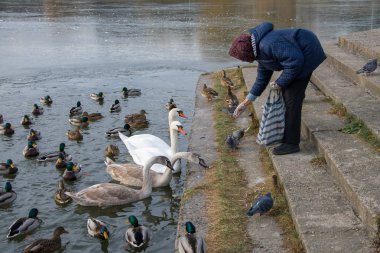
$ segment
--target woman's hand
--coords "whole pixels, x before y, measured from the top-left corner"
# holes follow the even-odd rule
[[[244,100],[238,105],[233,114],[233,117],[236,118],[240,116],[246,109],[250,101],[246,99]]]

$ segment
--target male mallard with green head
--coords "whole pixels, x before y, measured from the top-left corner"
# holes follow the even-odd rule
[[[65,186],[63,180],[60,180],[59,182],[57,191],[55,193],[54,198],[57,204],[62,204],[60,205],[66,204],[72,201],[72,198],[65,194],[65,192],[69,190],[65,188]]]
[[[80,100],[79,102],[78,100],[77,105],[78,106],[74,107],[71,108],[69,113],[70,117],[77,115],[83,114],[82,113],[82,109]]]
[[[31,121],[29,116],[28,115],[24,115],[22,118],[22,119],[20,123],[20,124],[24,126],[28,126],[32,124],[32,121]]]
[[[81,165],[77,163],[75,164],[72,162],[67,162],[66,169],[64,172],[62,176],[64,180],[70,181],[74,181],[78,179],[81,175],[82,172]]]
[[[4,206],[9,204],[13,202],[17,197],[17,193],[13,191],[12,186],[10,182],[6,182],[4,190],[0,192],[0,206]]]
[[[30,141],[34,141],[39,140],[41,139],[41,135],[39,131],[32,129],[31,128],[27,137],[27,140]]]
[[[186,230],[187,234],[180,237],[177,241],[178,252],[181,253],[205,253],[206,251],[206,245],[204,240],[202,236],[198,235],[196,235],[196,229],[194,225],[190,222],[186,222],[185,227],[186,225]]]
[[[85,117],[86,117],[91,121],[95,121],[100,119],[103,118],[102,114],[97,112],[98,113],[90,113],[89,115],[89,113],[85,111],[86,112],[83,112],[82,116]]]
[[[69,131],[65,134],[67,135],[69,140],[74,140],[78,141],[83,140],[83,136],[79,129],[79,127],[74,130],[67,130]]]
[[[119,127],[111,129],[105,132],[108,137],[118,137],[118,132],[120,132],[129,137],[132,133],[131,128],[129,124],[125,124],[124,127]]]
[[[94,237],[99,238],[103,240],[108,240],[110,234],[104,222],[98,219],[92,218],[90,217],[87,221],[87,229],[89,234]]]
[[[35,157],[39,155],[39,150],[36,143],[33,141],[28,141],[28,145],[24,148],[23,153],[24,156],[27,157]]]
[[[123,87],[122,92],[123,92],[123,96],[125,97],[132,96],[130,97],[136,96],[140,96],[141,94],[141,89],[128,89],[127,87]]]
[[[111,113],[116,112],[122,111],[121,110],[121,106],[119,100],[115,100],[114,104],[110,107],[110,111]]]
[[[204,84],[201,93],[202,96],[207,98],[208,101],[210,101],[217,97],[218,95],[218,93],[213,89],[209,87],[208,88],[206,84]]]
[[[0,134],[8,136],[12,136],[14,133],[14,129],[13,131],[12,127],[10,123],[5,123],[4,125],[0,126]]]
[[[43,108],[38,106],[37,104],[34,104],[32,112],[33,115],[39,115],[43,114]]]
[[[41,103],[47,105],[51,105],[53,102],[52,98],[48,95],[44,96],[46,97],[41,97],[40,100]]]
[[[90,98],[96,101],[103,101],[104,99],[104,97],[103,92],[98,92],[100,93],[94,93],[90,94]]]
[[[0,163],[0,175],[12,175],[17,173],[18,169],[14,164],[12,160],[10,159],[9,159],[4,163]]]
[[[147,243],[150,239],[151,237],[151,233],[149,229],[143,225],[139,224],[138,219],[133,215],[128,216],[128,220],[131,225],[127,230],[125,234],[125,238],[128,243],[134,247],[140,247]]]
[[[11,226],[9,228],[7,237],[8,239],[13,238],[17,236],[31,232],[38,227],[39,227],[42,222],[43,221],[38,218],[37,217],[38,213],[38,209],[34,208],[32,208],[29,212],[29,213],[28,217],[24,217],[20,218],[13,222]]]
[[[72,125],[84,128],[88,127],[89,124],[88,117],[84,116],[75,116],[71,118],[69,118],[70,125],[71,123]]]
[[[60,154],[63,154],[65,158],[65,160],[71,160],[71,156],[65,152],[65,143],[60,143],[59,148],[57,151],[53,151],[51,152],[45,153],[38,157],[37,161],[42,162],[52,161],[56,161],[58,159]]]
[[[62,227],[58,227],[54,230],[53,237],[50,239],[40,239],[35,241],[31,244],[26,247],[23,252],[26,253],[51,253],[61,249],[61,238],[60,236],[64,233],[69,233]]]
[[[67,164],[67,160],[68,161],[64,155],[63,153],[59,153],[58,158],[55,164],[55,167],[58,169],[62,169],[66,168]],[[71,160],[71,155],[70,158]]]

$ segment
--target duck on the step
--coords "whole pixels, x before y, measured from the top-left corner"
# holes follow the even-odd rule
[[[357,71],[356,73],[359,74],[364,73],[362,74],[368,75],[373,72],[377,69],[377,59],[373,59],[371,60],[365,64],[362,68]]]
[[[225,70],[222,70],[222,73],[221,84],[226,87],[234,87],[234,84],[230,78],[226,76],[226,74]]]
[[[215,90],[210,87],[207,87],[206,83],[205,85],[204,83],[201,93],[202,96],[207,98],[208,101],[210,101],[217,97],[218,95],[218,94]]]

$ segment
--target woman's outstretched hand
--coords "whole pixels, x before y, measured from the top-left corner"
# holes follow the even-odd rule
[[[248,105],[250,101],[246,99],[244,100],[238,105],[233,114],[233,118],[237,118],[238,117],[246,110],[247,106]]]

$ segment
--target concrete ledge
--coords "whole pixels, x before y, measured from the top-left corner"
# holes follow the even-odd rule
[[[313,167],[310,163],[311,159],[315,157],[317,152],[312,148],[308,147],[308,141],[302,140],[302,149],[300,153],[283,156],[271,156],[275,168],[284,187],[289,207],[295,224],[305,247],[306,252],[373,252],[373,248],[371,248],[371,237],[367,235],[367,229],[357,217],[353,211],[349,201],[341,190],[341,186],[334,180],[326,166],[317,168]],[[343,125],[338,119],[334,120],[334,116],[327,114],[328,103],[321,97],[307,97],[303,112],[303,118],[308,118],[312,120],[311,124],[314,129],[308,128],[305,120],[303,128],[309,129],[308,134],[310,139],[314,139],[319,137],[314,133],[334,133]],[[255,113],[260,119],[262,112],[262,107],[267,97],[268,89],[254,103]],[[244,77],[247,84],[253,83],[256,75],[256,69],[249,69],[247,68],[243,70]],[[334,152],[340,152],[339,147]],[[333,140],[338,144],[338,139]],[[319,117],[322,121],[316,121]],[[316,113],[322,111],[322,114]],[[327,152],[331,152],[330,148]]]
[[[349,113],[362,120],[375,136],[380,139],[380,119],[379,115],[380,109],[380,98],[369,93],[362,87],[354,84],[349,80],[343,77],[329,65],[323,62],[313,74],[311,80],[325,95],[334,99],[335,101],[343,104]]]
[[[328,43],[323,46],[325,51],[327,55],[327,62],[332,66],[341,72],[351,80],[355,83],[367,89],[376,96],[380,97],[380,68],[379,68],[369,76],[361,75],[356,74],[356,71],[360,69],[362,66],[368,62],[368,59],[361,56],[351,54],[341,48],[337,45],[332,43]]]
[[[380,59],[380,29],[373,29],[373,30],[358,32],[353,33],[339,37],[338,41],[340,47],[344,48],[355,54],[359,54],[367,58],[375,58]]]

